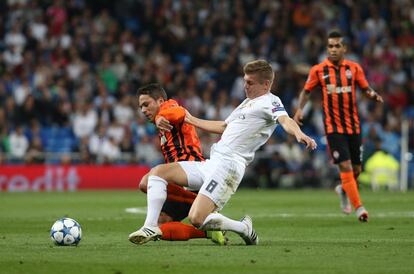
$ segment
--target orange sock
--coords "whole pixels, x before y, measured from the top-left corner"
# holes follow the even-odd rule
[[[183,202],[192,204],[197,195],[196,194],[192,192],[187,190],[180,186],[172,183],[167,184],[167,199],[171,201]]]
[[[362,205],[360,200],[359,193],[356,180],[355,181],[354,175],[352,171],[347,171],[349,172],[340,172],[340,176],[342,184],[342,186],[354,208],[355,209],[356,209]]]
[[[179,222],[169,222],[161,225],[160,228],[163,234],[162,237],[163,240],[178,241],[186,241],[193,238],[206,238],[206,232],[201,230],[196,229],[194,226],[186,224]]]

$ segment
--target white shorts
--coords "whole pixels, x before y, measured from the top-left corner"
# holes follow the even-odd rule
[[[203,162],[189,161],[178,162],[187,175],[188,183],[188,188],[192,190],[199,190],[199,194],[202,194],[208,197],[215,203],[220,211],[236,191],[243,177],[245,169],[245,164],[232,160],[217,158],[214,159],[209,159]]]

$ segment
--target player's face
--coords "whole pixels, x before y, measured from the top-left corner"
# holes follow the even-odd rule
[[[139,107],[148,120],[154,122],[155,117],[158,113],[160,109],[160,105],[164,100],[160,98],[156,100],[148,95],[140,95],[139,98]]]
[[[269,91],[270,85],[270,81],[266,80],[260,82],[257,75],[253,74],[245,74],[244,77],[244,86],[246,94],[246,97],[251,99],[255,98],[264,94]]]
[[[346,51],[346,48],[344,44],[343,43],[342,38],[330,38],[329,37],[327,46],[328,56],[329,60],[333,62],[337,62],[341,60],[343,57]]]

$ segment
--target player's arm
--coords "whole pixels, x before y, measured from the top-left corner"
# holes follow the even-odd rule
[[[160,110],[160,111],[155,118],[155,124],[157,128],[161,131],[169,131],[172,129],[172,125],[181,123],[184,120],[185,116],[185,110],[183,107],[179,106],[173,106],[168,108]]]
[[[362,89],[363,93],[364,94],[369,98],[378,102],[384,103],[382,96],[380,95],[374,90],[369,86],[365,89]]]
[[[291,118],[287,115],[283,115],[279,117],[278,118],[278,123],[283,127],[286,132],[290,134],[295,136],[297,141],[306,145],[306,148],[312,150],[316,149],[317,145],[314,139],[311,138],[302,132],[302,131],[296,122]]]
[[[303,125],[302,121],[303,119],[303,109],[307,102],[309,101],[310,93],[304,89],[303,89],[300,94],[299,96],[298,103],[298,107],[295,113],[293,118],[296,123],[300,125]]]
[[[204,120],[193,116],[187,111],[186,112],[185,121],[195,126],[196,127],[211,133],[222,134],[227,126],[227,124],[223,121]]]
[[[383,102],[383,98],[374,90],[370,87],[367,80],[366,79],[364,71],[360,65],[358,64],[356,64],[356,73],[355,78],[356,76],[356,81],[358,85],[361,89],[363,93],[364,94],[369,98],[378,102]]]

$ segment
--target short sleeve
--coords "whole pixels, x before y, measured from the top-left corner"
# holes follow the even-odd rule
[[[284,106],[279,97],[273,97],[271,101],[267,106],[263,108],[267,117],[276,122],[280,116],[288,115],[288,114],[285,109]]]
[[[318,66],[313,66],[310,71],[306,82],[304,88],[305,91],[310,92],[316,87],[319,85],[318,70]]]
[[[362,68],[359,64],[356,64],[356,74],[355,79],[359,87],[364,90],[368,88],[369,87],[368,80],[367,82],[365,74]]]
[[[162,116],[167,119],[170,123],[174,124],[178,124],[182,122],[184,119],[186,114],[185,113],[185,109],[182,107],[178,105],[178,103],[171,99],[161,105],[159,113],[157,114],[155,119],[156,119],[160,116]]]

